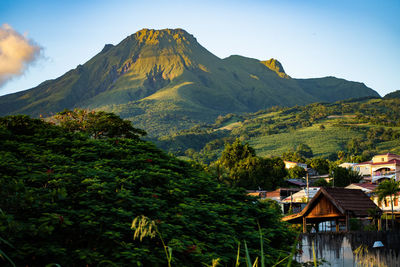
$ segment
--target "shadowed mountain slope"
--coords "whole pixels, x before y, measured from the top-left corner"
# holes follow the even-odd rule
[[[334,101],[352,97],[379,96],[376,92],[363,84],[330,77],[315,79],[293,79],[285,73],[281,64],[275,59],[264,61],[234,55],[224,59],[218,58],[200,45],[192,35],[181,29],[154,30],[144,29],[128,37],[117,45],[106,45],[101,52],[85,63],[56,79],[47,81],[32,89],[0,97],[0,115],[24,113],[35,116],[48,116],[64,109],[81,108],[99,109],[115,112],[125,118],[129,118],[138,126],[148,131],[150,135],[159,135],[189,127],[197,123],[211,122],[219,115],[233,112],[238,113],[253,112],[276,105],[285,106],[301,105],[319,101]]]

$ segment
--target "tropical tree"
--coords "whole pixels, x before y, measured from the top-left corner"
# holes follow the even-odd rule
[[[379,184],[375,192],[376,192],[376,196],[378,197],[378,203],[380,203],[384,200],[389,196],[390,199],[392,216],[391,215],[392,223],[392,227],[394,227],[394,217],[393,219],[394,213],[393,206],[393,202],[397,197],[397,195],[400,191],[400,181],[395,181],[394,179],[390,179],[384,181]]]
[[[74,109],[73,111],[69,110],[65,110],[56,114],[55,116],[51,118],[51,122],[52,122],[71,132],[84,132],[88,134],[94,139],[119,137],[123,137],[136,139],[147,134],[145,131],[137,128],[134,128],[131,121],[122,119],[114,113],[109,113],[102,111],[92,111],[81,109]]]
[[[307,172],[305,169],[299,166],[296,166],[291,168],[286,172],[288,172],[288,176],[291,178],[301,178],[306,176]]]
[[[314,169],[320,174],[328,174],[329,172],[329,160],[323,158],[317,157],[319,158],[313,158],[307,161],[307,163],[310,167]]]
[[[212,164],[210,166],[209,170],[218,177],[218,180],[228,182],[231,186],[242,187],[249,189],[256,189],[260,187],[269,190],[273,190],[283,182],[283,178],[287,175],[284,162],[281,158],[265,158],[257,157],[253,148],[249,144],[245,143],[243,144],[238,138],[231,144],[226,144],[225,148],[219,160]]]
[[[337,166],[333,168],[332,169],[330,175],[333,179],[333,186],[339,187],[343,187],[347,186],[352,183],[356,183],[360,181],[361,179],[361,175],[356,171],[355,171]]]

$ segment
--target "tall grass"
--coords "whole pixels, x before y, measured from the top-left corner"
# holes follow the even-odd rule
[[[165,253],[168,265],[168,267],[171,267],[172,257],[172,248],[167,246],[164,241],[162,235],[159,231],[155,222],[151,220],[145,216],[142,215],[137,217],[133,220],[131,228],[135,231],[134,234],[134,239],[139,239],[141,242],[143,238],[148,237],[153,238],[157,236],[159,237],[162,243]],[[264,251],[263,237],[261,228],[258,222],[260,245],[260,256],[257,256],[253,263],[245,239],[244,241],[244,251],[245,255],[244,260],[247,267],[265,267],[266,263]],[[289,267],[292,265],[293,259],[296,253],[296,249],[299,239],[299,235],[298,235],[293,245],[290,253],[280,260],[280,254],[277,261],[272,267],[280,265],[287,261],[287,267]],[[240,247],[242,243],[238,242],[238,247],[235,265],[235,267],[239,267],[241,262]],[[219,265],[220,260],[219,258],[213,259],[211,265],[205,265],[208,266],[214,267]],[[314,256],[314,262],[316,263],[315,255]]]

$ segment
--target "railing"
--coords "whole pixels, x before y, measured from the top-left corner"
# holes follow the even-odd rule
[[[374,182],[383,178],[394,179],[396,179],[396,173],[394,172],[388,172],[384,174],[380,173],[375,173],[372,177],[372,182]]]

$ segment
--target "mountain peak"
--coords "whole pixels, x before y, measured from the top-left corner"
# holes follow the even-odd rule
[[[184,30],[179,28],[175,29],[164,29],[160,30],[150,29],[145,28],[132,35],[141,43],[152,45],[165,44],[171,43],[184,44],[188,45],[191,43],[197,42],[194,36],[190,34]]]
[[[277,59],[272,58],[270,59],[265,61],[261,61],[261,63],[270,69],[275,72],[282,78],[291,78],[285,72],[282,65]]]

